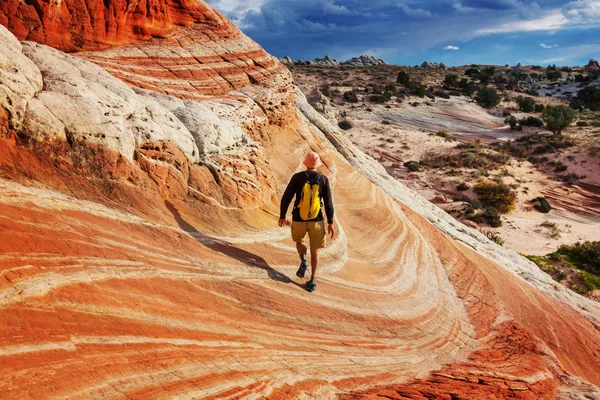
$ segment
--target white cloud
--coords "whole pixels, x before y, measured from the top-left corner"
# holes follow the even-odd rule
[[[453,8],[459,12],[468,13],[474,10],[474,8],[466,6],[463,5],[461,1],[457,0],[456,0],[454,1],[453,2]]]
[[[420,8],[412,8],[405,4],[404,2],[398,1],[396,4],[407,16],[412,17],[429,18],[434,16],[431,11],[422,9]]]
[[[451,50],[456,51],[460,49],[458,46],[449,45],[445,47],[444,46],[444,50]]]
[[[578,0],[569,3],[562,8],[563,15],[573,23],[598,23],[600,20],[600,0]]]
[[[483,35],[503,33],[523,32],[540,31],[549,31],[558,30],[570,22],[560,11],[555,10],[537,19],[516,21],[505,23],[495,27],[480,29],[475,32],[476,35]]]
[[[557,44],[550,45],[543,43],[541,43],[538,45],[544,49],[551,49],[559,47]]]

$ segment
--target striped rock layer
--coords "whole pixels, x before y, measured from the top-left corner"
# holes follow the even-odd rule
[[[390,178],[374,161],[361,153],[295,91],[288,72],[265,64],[270,58],[202,2],[97,2],[17,2],[3,1],[4,22],[15,34],[68,50],[72,48],[24,33],[49,32],[50,27],[67,27],[64,44],[80,37],[84,52],[71,56],[39,44],[21,43],[0,27],[0,184],[0,391],[3,399],[68,399],[331,398],[553,399],[558,398],[600,398],[600,306],[560,287],[521,257],[489,242]],[[298,259],[288,228],[277,228],[279,195],[309,149],[320,153],[335,196],[337,236],[321,254],[317,292],[308,293],[295,275]],[[101,36],[95,19],[78,24],[72,16],[85,11],[112,24],[111,14],[124,37]],[[200,71],[207,65],[228,84],[212,83]],[[147,31],[148,14],[159,33]],[[104,49],[115,42],[123,46]]]

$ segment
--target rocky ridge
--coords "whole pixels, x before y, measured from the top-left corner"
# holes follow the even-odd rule
[[[20,41],[0,27],[0,126],[0,308],[0,358],[4,367],[0,388],[6,399],[65,397],[71,398],[270,397],[355,398],[410,391],[416,396],[453,392],[474,397],[521,395],[525,398],[552,398],[576,395],[598,396],[600,360],[595,350],[600,342],[599,305],[553,284],[550,278],[526,260],[459,223],[390,177],[377,162],[357,149],[296,90],[288,72],[232,26],[205,26],[202,21],[174,28],[167,36],[69,55],[41,44]],[[318,291],[309,296],[293,277],[298,262],[287,231],[276,228],[278,198],[290,175],[300,168],[299,161],[307,150],[319,151],[334,188],[340,234],[324,252]],[[40,9],[39,21],[56,21],[44,14],[61,15],[61,1]],[[7,26],[23,26],[22,15],[14,12]],[[247,59],[232,55],[235,49],[253,49]],[[212,13],[204,1],[188,12]],[[69,13],[84,13],[82,3],[69,3]],[[220,71],[211,80],[194,70]],[[107,1],[104,10],[115,10],[120,1]],[[175,2],[163,1],[154,5],[168,9]],[[203,51],[210,58],[197,62]],[[229,84],[215,83],[218,75]]]
[[[340,62],[326,55],[324,58],[317,58],[314,60],[307,61],[299,60],[293,60],[288,56],[279,59],[280,62],[287,65],[316,65],[333,67],[343,65],[347,66],[362,67],[382,65],[389,65],[384,60],[375,58],[374,56],[366,55],[362,55],[358,57],[354,57],[346,61],[340,63]]]

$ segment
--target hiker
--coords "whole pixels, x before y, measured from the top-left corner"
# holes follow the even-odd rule
[[[327,231],[333,239],[335,232],[333,224],[334,209],[330,187],[328,178],[317,171],[321,163],[319,155],[314,152],[308,152],[303,162],[307,169],[293,175],[284,193],[281,201],[279,226],[282,227],[288,224],[286,217],[289,205],[295,195],[295,200],[292,215],[291,233],[301,260],[299,268],[296,274],[299,278],[304,278],[308,265],[307,256],[307,247],[304,243],[305,237],[308,232],[311,254],[311,278],[307,284],[307,288],[310,293],[316,289],[315,279],[318,266],[319,256],[318,251],[326,245],[326,234],[322,208],[324,204],[328,224]]]

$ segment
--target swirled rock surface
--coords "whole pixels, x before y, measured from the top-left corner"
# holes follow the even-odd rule
[[[24,36],[22,27],[48,33],[51,26],[88,34],[87,22],[65,17],[93,9],[90,2],[11,2],[3,2],[4,24],[21,37],[41,42],[20,42],[3,27],[0,31],[0,152],[0,391],[5,399],[308,398],[520,398],[525,399],[598,398],[600,379],[600,306],[561,287],[524,258],[487,240],[392,179],[378,164],[351,144],[295,90],[289,72],[204,3],[160,1],[143,3],[150,15],[162,9],[169,15],[213,15],[215,19],[155,20],[162,33],[129,35],[129,24],[143,24],[145,13],[126,19],[119,47],[81,45],[84,51],[70,56],[46,45],[72,50],[43,36]],[[302,156],[310,149],[320,153],[324,162],[320,171],[330,177],[336,202],[338,235],[322,253],[317,292],[308,293],[295,275],[298,259],[287,229],[277,228],[278,199],[292,173],[300,169]],[[138,9],[142,3],[112,0],[92,5],[102,10]],[[38,26],[23,11],[35,4]],[[248,48],[255,52],[246,59],[240,56]],[[197,59],[206,50],[212,59]]]

